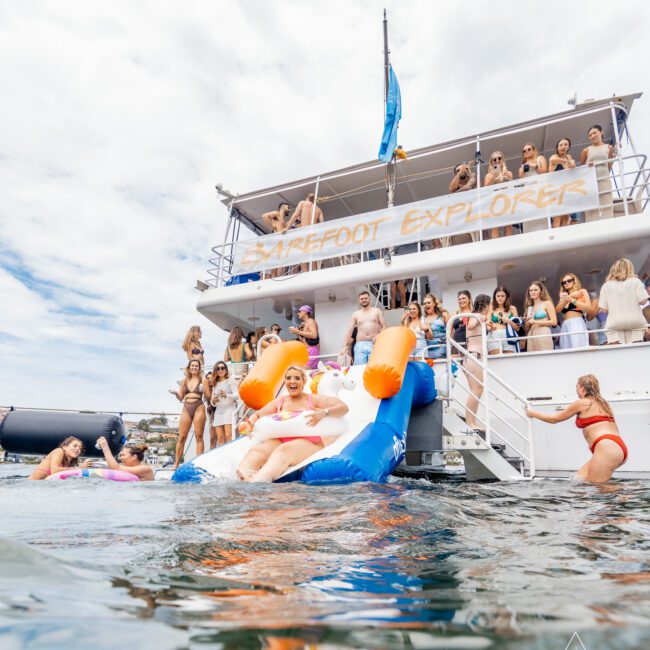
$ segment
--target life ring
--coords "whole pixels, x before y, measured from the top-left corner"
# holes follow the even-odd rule
[[[273,414],[263,417],[256,421],[252,431],[253,440],[258,443],[283,437],[293,437],[297,438],[304,437],[321,436],[332,437],[339,436],[346,432],[348,427],[347,420],[343,417],[328,416],[322,419],[314,426],[307,425],[306,416],[313,410],[300,410],[296,411],[283,411],[278,414]]]
[[[53,480],[57,479],[64,480],[70,478],[85,478],[109,480],[118,482],[139,481],[139,477],[129,472],[122,470],[118,470],[98,468],[72,468],[55,473],[49,476],[46,480]]]

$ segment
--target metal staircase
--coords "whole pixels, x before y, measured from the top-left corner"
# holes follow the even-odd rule
[[[535,467],[531,420],[525,415],[525,410],[529,405],[527,400],[489,368],[487,349],[487,332],[485,323],[481,321],[482,353],[481,359],[471,355],[452,338],[453,324],[463,318],[478,317],[468,312],[451,317],[447,325],[447,377],[449,382],[443,417],[443,449],[462,453],[468,481],[489,479],[504,480],[525,480],[535,478]],[[470,415],[465,400],[473,394],[468,382],[470,377],[475,384],[474,393],[479,405],[476,411],[472,411],[473,419],[481,425],[479,430],[470,428],[461,414]],[[452,373],[452,365],[457,366],[456,378]]]

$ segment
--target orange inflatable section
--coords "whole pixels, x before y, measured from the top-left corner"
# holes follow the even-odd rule
[[[363,376],[364,387],[369,394],[376,398],[389,398],[398,393],[401,388],[408,360],[416,344],[415,334],[411,329],[404,326],[394,326],[385,329],[378,335]]]
[[[298,341],[291,341],[269,346],[240,385],[239,392],[241,398],[247,406],[256,410],[260,409],[275,398],[282,385],[286,369],[291,365],[303,366],[307,364],[309,358],[306,346]]]

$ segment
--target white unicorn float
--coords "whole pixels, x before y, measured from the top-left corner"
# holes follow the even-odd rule
[[[307,422],[307,417],[313,410],[301,410],[268,415],[263,417],[256,421],[251,433],[253,444],[259,444],[265,441],[282,437],[303,437],[307,434],[319,436],[336,437],[346,432],[348,428],[348,423],[345,417],[328,416],[319,421],[315,426],[310,426]],[[318,395],[339,397],[338,393],[342,390],[352,391],[355,387],[355,383],[344,371],[337,367],[319,362],[318,371],[312,379],[312,384],[317,386],[316,391]]]

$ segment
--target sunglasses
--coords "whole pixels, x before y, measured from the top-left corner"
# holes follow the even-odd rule
[[[561,281],[561,285],[565,285],[570,284],[574,282],[574,279],[572,278],[568,278],[570,279],[565,279]]]
[[[227,368],[224,366],[218,366],[217,369],[217,371],[225,371]]]
[[[529,147],[523,149],[523,153],[528,153],[533,151],[533,149]]]
[[[504,159],[500,156],[492,158],[491,162],[498,162],[503,160]]]

